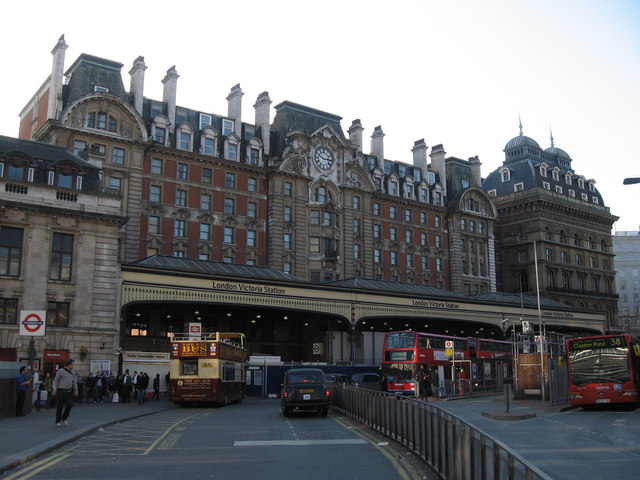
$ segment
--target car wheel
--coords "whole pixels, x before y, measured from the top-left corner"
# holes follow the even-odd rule
[[[284,417],[289,417],[291,413],[291,409],[290,408],[283,405],[281,407],[282,413]]]
[[[328,409],[329,408],[325,407],[321,409],[320,410],[319,412],[321,416],[326,417],[328,414]]]

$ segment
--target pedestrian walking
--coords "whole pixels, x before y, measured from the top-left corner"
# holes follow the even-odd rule
[[[44,390],[46,390],[47,394],[47,408],[50,409],[52,405],[52,394],[53,378],[50,373],[51,372],[47,372],[45,375],[44,384]]]
[[[154,394],[153,399],[158,400],[159,400],[160,384],[160,374],[156,373],[156,375],[154,379],[153,380],[153,386]]]
[[[123,392],[122,403],[131,403],[131,393],[133,384],[132,383],[132,379],[128,369],[126,369],[123,378],[122,382],[123,386]]]
[[[140,372],[140,373],[137,377],[137,381],[135,385],[137,392],[138,404],[144,404],[145,402],[146,389],[148,385],[148,376],[144,372]]]
[[[32,382],[32,378],[29,378],[27,374],[27,366],[23,366],[19,368],[19,373],[16,377],[16,405],[15,410],[16,416],[25,416],[24,412],[23,412],[28,385]]]
[[[33,408],[34,406],[39,413],[41,406],[41,393],[42,383],[43,383],[40,379],[40,375],[37,369],[32,369],[32,381],[33,385],[32,402]]]
[[[56,375],[53,382],[53,390],[52,394],[56,399],[57,404],[56,413],[56,426],[67,426],[70,412],[73,406],[73,397],[78,397],[78,387],[76,378],[73,372],[74,364],[74,360],[70,359],[65,362],[65,366],[57,371]]]

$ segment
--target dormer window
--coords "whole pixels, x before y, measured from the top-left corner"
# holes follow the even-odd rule
[[[555,168],[554,169],[552,172],[552,177],[554,181],[559,181],[559,169]]]
[[[179,136],[179,141],[178,148],[182,150],[187,150],[187,151],[191,150],[191,135],[187,132],[181,132]]]
[[[230,135],[234,130],[234,121],[229,119],[223,119],[222,122],[222,135],[225,136]]]
[[[193,151],[193,131],[188,123],[184,123],[178,127],[176,134],[176,147],[181,150],[189,151]]]
[[[510,170],[506,168],[500,170],[501,181],[503,182],[507,182],[510,181]]]
[[[579,180],[578,178],[578,186],[580,189],[584,189],[584,179],[580,178]]]
[[[572,185],[572,175],[569,171],[566,175],[565,173],[565,183],[568,185]]]
[[[389,184],[389,193],[392,195],[398,195],[398,182],[396,181],[390,181]]]
[[[199,130],[202,130],[212,124],[212,116],[208,114],[200,113],[199,118]]]
[[[47,178],[47,184],[50,186],[54,186],[62,188],[73,189],[81,190],[82,186],[82,177],[72,172],[64,173],[60,171],[49,171]]]
[[[99,85],[94,85],[93,87],[93,91],[97,93],[109,93],[109,89],[110,88]]]
[[[541,164],[539,168],[540,174],[541,176],[546,177],[547,177],[547,164],[543,163],[544,164]]]
[[[216,132],[213,128],[209,127],[205,127],[202,134],[200,138],[200,152],[206,155],[215,155],[217,146],[217,136]]]
[[[589,191],[594,192],[595,192],[595,186],[593,182],[589,182]]]
[[[461,182],[462,188],[468,188],[469,186],[469,181],[466,179],[461,179]]]
[[[227,143],[226,147],[226,151],[225,158],[232,160],[236,160],[237,158],[237,145],[235,144]]]

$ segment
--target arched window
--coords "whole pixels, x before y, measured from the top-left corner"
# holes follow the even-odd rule
[[[588,237],[588,245],[589,249],[594,249],[594,242],[592,237]]]
[[[569,290],[571,285],[570,281],[570,277],[569,273],[565,272],[563,274],[563,287],[565,290]]]
[[[544,239],[547,240],[551,240],[552,238],[550,229],[547,227],[545,227],[544,232]]]
[[[564,231],[562,230],[560,230],[560,242],[564,244],[568,243],[567,242],[567,239]]]
[[[576,246],[580,246],[580,239],[578,234],[576,233],[574,236],[574,245]]]
[[[520,272],[520,291],[523,292],[528,292],[529,290],[528,273],[523,271],[524,272]]]
[[[555,289],[555,283],[556,285],[555,278],[555,272],[551,270],[547,270],[547,287],[551,289]]]
[[[321,203],[326,203],[331,202],[332,198],[331,199],[331,194],[327,189],[326,187],[318,187],[314,190],[313,201]]]

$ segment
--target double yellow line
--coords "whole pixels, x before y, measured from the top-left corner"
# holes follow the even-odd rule
[[[4,480],[26,480],[60,462],[70,457],[71,453],[57,453],[43,459],[32,463],[28,466],[5,478]]]

